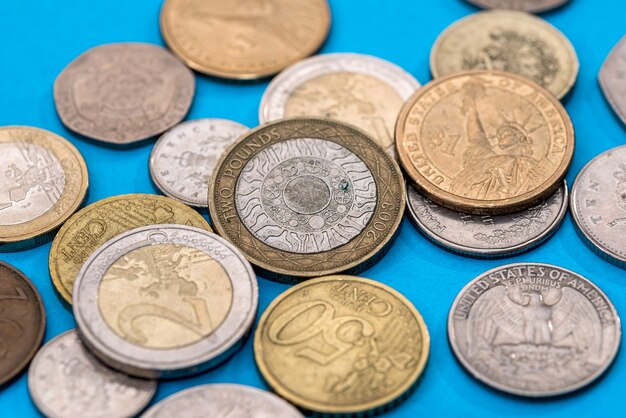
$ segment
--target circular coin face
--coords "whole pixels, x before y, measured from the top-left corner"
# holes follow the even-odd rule
[[[99,46],[86,51],[68,65],[54,81],[54,98],[57,111],[63,123],[70,129],[87,137],[113,144],[130,144],[159,134],[181,121],[187,113],[193,99],[195,84],[193,73],[164,48],[156,45],[140,43],[116,43]]]
[[[599,81],[603,92],[608,101],[621,120],[626,124],[626,78],[623,70],[626,66],[626,35],[619,42],[611,51],[609,55],[604,62],[599,74]]]
[[[209,75],[237,79],[253,79],[271,75],[315,52],[325,40],[330,26],[330,11],[326,0],[274,0],[269,2],[260,0],[241,2],[224,2],[220,0],[166,0],[161,11],[161,33],[169,48],[193,69]]]
[[[131,230],[108,241],[92,254],[82,268],[76,280],[73,297],[75,318],[85,343],[99,358],[111,367],[138,377],[178,377],[200,372],[214,366],[234,353],[249,330],[256,315],[258,294],[256,277],[250,265],[235,247],[219,236],[197,228],[179,225],[156,225]]]
[[[414,77],[396,65],[382,59],[367,55],[348,53],[336,53],[316,56],[299,62],[284,71],[272,80],[262,99],[259,112],[259,119],[261,123],[289,117],[302,116],[329,118],[352,124],[367,133],[384,149],[395,157],[394,128],[397,117],[403,104],[420,86]]]
[[[483,8],[506,9],[518,10],[536,13],[545,11],[556,8],[563,5],[570,0],[466,0],[471,3]]]
[[[421,89],[404,105],[396,127],[396,141],[401,163],[422,194],[441,205],[458,211],[477,214],[504,214],[525,209],[546,199],[559,187],[573,156],[574,144],[573,126],[565,109],[548,91],[523,77],[508,73],[492,71],[473,71],[453,75],[435,80]]]
[[[247,134],[224,154],[214,171],[209,193],[209,208],[214,225],[219,233],[235,244],[252,263],[281,277],[311,277],[366,267],[366,262],[373,263],[393,237],[403,216],[405,193],[404,182],[399,167],[391,157],[362,132],[343,123],[317,119],[287,119],[263,125]]]
[[[431,72],[435,78],[463,70],[497,70],[515,73],[532,80],[560,98],[566,95],[576,81],[579,65],[575,50],[567,38],[554,27],[544,20],[522,12],[499,10],[476,13],[455,23],[446,29],[439,37],[432,48],[430,60]]]
[[[56,337],[39,350],[29,369],[28,382],[30,395],[39,410],[47,417],[53,418],[76,417],[109,418],[122,418],[135,416],[149,403],[156,390],[156,381],[137,379],[115,371],[105,366],[90,354],[81,342],[75,330],[70,330]]]
[[[329,276],[311,280],[295,286],[276,298],[262,315],[254,339],[255,360],[265,380],[281,396],[302,408],[319,413],[345,414],[374,413],[402,398],[413,386],[424,368],[429,352],[429,335],[422,317],[412,304],[398,292],[379,282],[352,276]]]
[[[0,345],[1,349],[0,364],[0,385],[4,384],[17,375],[29,362],[37,350],[43,338],[45,330],[45,310],[39,294],[32,282],[21,272],[8,264],[0,261]]]
[[[465,286],[453,303],[448,320],[448,334],[453,351],[461,363],[473,376],[492,387],[516,395],[533,397],[552,396],[570,392],[587,385],[601,375],[614,360],[620,341],[620,320],[613,306],[604,293],[590,281],[575,273],[557,266],[535,263],[519,263],[499,267],[480,275]]]
[[[128,194],[105,198],[84,208],[71,217],[58,232],[52,244],[49,256],[49,268],[52,281],[59,294],[67,303],[71,304],[74,284],[79,271],[89,256],[99,247],[110,239],[122,233],[138,227],[160,224],[178,224],[196,227],[213,232],[204,218],[195,210],[173,199],[167,197],[147,194]]]
[[[250,129],[245,126],[233,121],[222,119],[199,119],[182,123],[164,133],[154,146],[149,161],[150,174],[154,182],[163,193],[182,202],[195,207],[207,207],[207,192],[210,178],[213,170],[222,153],[240,136]]]
[[[50,238],[50,234],[72,215],[81,204],[88,188],[88,173],[84,159],[77,149],[67,140],[51,132],[37,128],[22,126],[0,127],[0,165],[3,171],[0,181],[0,250],[19,250],[43,243]]]

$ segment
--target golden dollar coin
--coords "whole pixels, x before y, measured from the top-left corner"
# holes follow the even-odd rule
[[[205,74],[234,79],[254,79],[271,75],[315,52],[325,40],[330,26],[330,10],[326,0],[253,0],[244,2],[215,0],[166,0],[161,11],[161,29],[162,35],[169,48],[190,67]]]
[[[493,71],[472,71],[434,80],[417,92],[403,107],[396,126],[396,143],[401,163],[420,191],[432,200],[448,208],[467,213],[496,215],[522,210],[545,199],[559,187],[572,159],[574,147],[574,130],[568,114],[556,98],[536,83],[515,74]]]
[[[92,253],[108,240],[122,233],[138,227],[159,224],[176,224],[192,226],[213,232],[206,220],[195,210],[171,198],[148,194],[128,194],[105,198],[82,209],[69,219],[59,231],[53,241],[49,257],[49,270],[54,285],[60,296],[68,303],[72,304],[72,294],[75,280],[83,264]]]
[[[270,387],[287,400],[306,410],[326,414],[346,414],[375,413],[402,399],[413,387],[425,367],[429,352],[429,334],[423,319],[412,303],[394,289],[373,280],[351,276],[339,275],[313,279],[295,286],[277,297],[266,310],[260,319],[254,338],[254,352],[257,365]]]

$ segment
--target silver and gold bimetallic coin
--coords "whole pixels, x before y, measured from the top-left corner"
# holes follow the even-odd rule
[[[303,116],[329,118],[354,125],[368,134],[384,149],[395,157],[394,128],[397,117],[403,104],[420,86],[416,79],[410,74],[391,62],[376,57],[355,53],[333,53],[312,57],[297,63],[282,72],[272,80],[262,98],[259,111],[259,121],[263,123],[288,117]]]
[[[626,123],[626,74],[624,70],[626,67],[626,35],[614,47],[609,54],[603,64],[599,74],[599,82],[605,97],[625,125]]]
[[[98,358],[111,367],[134,376],[149,378],[167,378],[183,376],[207,370],[228,358],[240,347],[254,320],[257,311],[258,285],[252,268],[237,248],[219,236],[198,228],[179,225],[155,225],[135,229],[117,236],[103,244],[85,263],[76,280],[73,298],[74,315],[83,341]]]
[[[405,187],[400,169],[394,160],[368,136],[356,128],[332,120],[293,118],[262,125],[245,135],[223,155],[213,174],[209,192],[209,210],[214,226],[219,233],[237,246],[251,262],[273,277],[283,279],[306,278],[347,271],[359,271],[380,258],[398,229],[405,208]]]
[[[504,9],[518,10],[535,13],[538,13],[556,8],[565,4],[570,0],[466,0],[471,3],[483,8]]]

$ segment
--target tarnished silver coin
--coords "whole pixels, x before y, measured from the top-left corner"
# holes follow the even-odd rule
[[[274,394],[252,387],[234,384],[213,384],[193,387],[174,394],[153,406],[143,414],[141,418],[193,418],[197,417],[230,418],[305,418],[298,410],[288,403]]]
[[[91,255],[82,268],[74,285],[73,300],[74,315],[85,344],[104,362],[114,368],[138,377],[177,377],[200,372],[216,365],[231,355],[241,346],[243,337],[248,334],[256,314],[258,294],[257,281],[251,266],[237,248],[219,236],[197,228],[177,225],[156,225],[134,229],[109,240]]]
[[[603,64],[599,74],[599,83],[606,98],[614,110],[622,120],[626,125],[626,37],[625,35],[612,50]]]
[[[45,416],[52,418],[79,417],[101,418],[118,418],[133,417],[146,407],[156,392],[157,381],[133,378],[106,367],[90,354],[79,338],[76,330],[71,330],[57,336],[40,349],[30,366],[28,380],[30,396],[37,407]]]
[[[527,12],[537,13],[553,9],[561,6],[567,3],[570,0],[466,0],[469,2],[477,6],[484,8],[506,9],[526,11]]]
[[[453,351],[460,362],[475,378],[492,387],[516,395],[534,397],[554,396],[570,392],[585,386],[600,376],[611,364],[618,350],[621,336],[620,320],[612,303],[598,287],[581,275],[557,266],[537,263],[518,263],[502,266],[485,272],[466,285],[454,301],[448,318],[448,335]]]
[[[423,196],[411,186],[407,186],[407,205],[411,219],[421,232],[434,242],[451,251],[475,256],[488,257],[505,256],[528,250],[538,245],[548,238],[557,230],[567,211],[568,201],[567,185],[564,181],[561,187],[545,201],[521,212],[495,216],[466,214],[443,207]]]
[[[208,207],[207,196],[210,178],[213,170],[222,153],[241,135],[250,129],[239,123],[224,119],[208,118],[189,121],[180,124],[165,132],[155,144],[152,151],[149,162],[150,174],[157,187],[166,195],[194,207]]]

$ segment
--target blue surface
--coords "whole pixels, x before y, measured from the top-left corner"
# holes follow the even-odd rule
[[[613,366],[599,382],[575,394],[556,399],[535,401],[512,397],[494,391],[472,379],[455,360],[447,342],[446,325],[448,310],[458,291],[470,280],[481,272],[508,262],[529,261],[553,263],[578,272],[596,282],[613,301],[618,311],[626,316],[626,272],[603,261],[586,248],[576,235],[572,219],[568,215],[559,231],[545,244],[526,254],[499,260],[477,260],[451,254],[431,244],[417,232],[407,218],[403,223],[398,239],[383,260],[361,275],[389,284],[406,295],[423,314],[431,335],[431,355],[419,387],[403,404],[386,415],[390,417],[408,417],[436,413],[438,418],[461,416],[555,417],[624,415],[626,408],[623,383],[626,379],[626,357],[618,355]],[[89,167],[90,183],[89,203],[116,194],[135,192],[157,193],[150,181],[147,167],[151,143],[129,150],[113,150],[82,140],[62,126],[55,112],[52,95],[53,78],[75,57],[88,48],[103,43],[123,41],[138,41],[162,44],[158,24],[160,1],[156,0],[54,0],[22,1],[0,0],[0,25],[2,36],[0,51],[0,125],[33,125],[53,131],[71,140],[83,154]],[[447,25],[477,9],[460,0],[331,0],[333,23],[329,37],[321,52],[357,52],[375,55],[399,64],[425,84],[430,78],[428,60],[431,44]],[[596,76],[606,55],[626,30],[626,4],[621,0],[572,0],[570,5],[542,15],[567,35],[577,50],[581,65],[578,83],[566,105],[576,127],[577,141],[574,160],[567,177],[570,184],[581,167],[596,154],[626,142],[626,133],[601,95]],[[257,107],[268,80],[257,83],[232,83],[197,75],[196,96],[188,118],[215,117],[229,118],[254,127],[257,123]],[[18,267],[34,281],[43,297],[48,315],[46,341],[75,325],[72,315],[56,298],[47,269],[50,243],[28,251],[0,255],[0,259]],[[207,373],[188,379],[161,383],[153,403],[183,388],[206,383],[232,382],[265,387],[254,366],[251,339],[244,348],[225,364]],[[38,414],[28,395],[27,379],[24,375],[0,391],[0,417],[30,417]],[[260,279],[260,312],[288,286]]]

